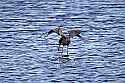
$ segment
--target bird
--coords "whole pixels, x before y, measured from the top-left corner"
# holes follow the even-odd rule
[[[59,40],[59,42],[58,51],[59,51],[61,44],[63,46],[62,49],[62,54],[63,52],[63,47],[66,46],[67,46],[67,57],[68,55],[68,48],[71,42],[71,39],[75,37],[76,36],[80,38],[82,38],[81,34],[80,36],[81,30],[77,29],[73,29],[68,31],[68,35],[64,34],[63,29],[64,31],[64,27],[62,26],[57,26],[56,28],[52,29],[47,32],[47,36],[46,37],[51,34],[53,33],[57,33],[60,37],[61,36]]]

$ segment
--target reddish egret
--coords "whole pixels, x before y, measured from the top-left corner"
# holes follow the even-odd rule
[[[70,42],[71,38],[73,38],[75,36],[79,37],[80,38],[81,38],[80,33],[82,32],[78,29],[75,29],[68,31],[68,35],[65,35],[63,32],[63,28],[59,27],[52,29],[51,30],[47,32],[47,36],[52,33],[54,33],[52,32],[56,33],[62,37],[59,39],[59,43],[58,52],[61,44],[63,46],[62,49],[62,54],[63,52],[63,47],[66,46],[67,46],[67,56],[68,54],[68,47],[71,41]]]

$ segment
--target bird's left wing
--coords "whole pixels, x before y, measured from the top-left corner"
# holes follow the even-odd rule
[[[81,31],[82,30],[76,29],[68,31],[70,37],[72,38],[76,36],[78,37],[83,41],[87,43],[88,42],[88,38],[83,37],[80,35]]]
[[[79,29],[76,29],[68,31],[70,37],[73,38],[74,36],[81,37],[80,35],[81,31]]]

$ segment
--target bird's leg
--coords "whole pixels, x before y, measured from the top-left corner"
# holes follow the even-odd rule
[[[61,56],[63,52],[63,45],[62,47],[62,51]]]
[[[60,43],[58,49],[59,52],[60,47]]]
[[[67,46],[67,56],[68,54],[68,44]]]
[[[68,53],[68,45],[67,47],[67,55],[64,55],[64,57],[68,57],[69,56]]]

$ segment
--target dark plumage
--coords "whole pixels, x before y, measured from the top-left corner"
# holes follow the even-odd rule
[[[67,56],[68,54],[68,47],[70,43],[70,37],[68,36],[63,36],[59,39],[59,43],[58,52],[61,44],[62,45],[65,46],[66,44],[67,48]],[[63,49],[62,47],[62,51],[63,53]]]
[[[69,45],[70,43],[70,37],[68,36],[62,36],[59,40],[59,45],[64,45],[62,46],[66,45]]]
[[[81,31],[77,29],[68,31],[69,35],[64,35],[63,30],[62,28],[58,27],[56,28],[55,28],[51,30],[48,32],[47,31],[47,36],[52,33],[54,32],[61,36],[61,38],[59,40],[59,45],[58,50],[59,52],[60,45],[67,46],[67,56],[68,54],[68,47],[71,42],[70,39],[71,41],[71,37],[72,39],[75,35],[76,36],[80,38],[82,38],[80,35]],[[62,53],[63,51],[63,46],[62,48]]]

